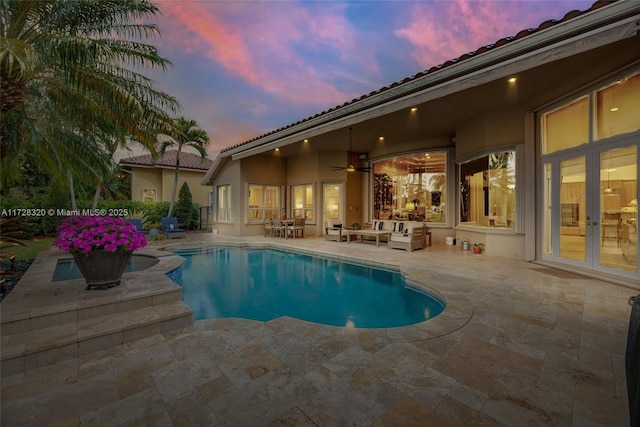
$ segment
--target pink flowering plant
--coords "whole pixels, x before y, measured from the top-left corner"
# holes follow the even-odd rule
[[[60,225],[56,228],[57,236],[52,245],[67,253],[78,254],[88,254],[103,250],[107,252],[126,252],[141,248],[147,245],[145,236],[137,231],[135,226],[121,218],[106,216],[71,216],[63,219]]]

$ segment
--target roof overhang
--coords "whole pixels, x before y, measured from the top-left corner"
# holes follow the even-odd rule
[[[201,185],[210,185],[212,180],[231,157],[227,156],[223,156],[219,154],[214,160],[211,166],[201,181]]]

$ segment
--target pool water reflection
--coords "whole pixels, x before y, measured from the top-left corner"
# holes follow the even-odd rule
[[[444,310],[445,302],[437,296],[406,287],[403,277],[398,272],[277,249],[262,249],[235,247],[210,247],[205,248],[174,250],[186,259],[183,269],[183,299],[194,311],[194,320],[225,317],[233,317],[267,321],[283,316],[287,316],[322,324],[362,328],[398,327],[422,322],[438,315]]]

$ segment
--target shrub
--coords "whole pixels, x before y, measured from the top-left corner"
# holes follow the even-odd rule
[[[184,228],[190,229],[193,212],[193,206],[192,195],[187,182],[184,182],[180,189],[177,204],[176,202],[175,214],[179,225]]]

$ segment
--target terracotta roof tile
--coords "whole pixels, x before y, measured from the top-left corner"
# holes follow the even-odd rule
[[[175,167],[176,161],[177,150],[168,150],[161,160],[160,158],[154,165],[152,162],[152,158],[151,154],[140,155],[121,159],[119,164],[134,166],[147,166],[170,167]],[[182,152],[181,155],[180,168],[207,171],[212,163],[211,159],[202,161],[200,155],[187,152]]]
[[[221,153],[225,152],[268,136],[288,128],[308,121],[357,102],[368,98],[392,88],[400,86],[415,80],[428,74],[433,73],[457,63],[479,55],[512,42],[526,37],[530,35],[564,22],[614,3],[619,0],[598,0],[590,8],[583,11],[577,10],[573,10],[565,14],[561,20],[547,20],[543,22],[536,28],[531,28],[519,31],[515,36],[504,37],[491,44],[481,47],[474,51],[466,53],[457,58],[450,59],[442,64],[435,66],[399,81],[357,98],[322,112],[296,122],[274,130],[241,143],[222,149]]]

